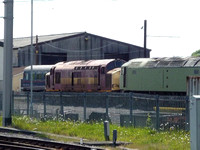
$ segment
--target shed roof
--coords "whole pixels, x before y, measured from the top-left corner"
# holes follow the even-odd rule
[[[38,43],[48,42],[49,41],[56,40],[62,38],[68,37],[76,35],[82,34],[85,32],[78,32],[74,33],[70,33],[56,34],[49,35],[37,36],[39,37],[38,39]],[[14,50],[16,48],[24,47],[27,46],[31,44],[31,37],[24,37],[20,38],[14,38],[13,41],[13,46]],[[36,44],[36,36],[33,36],[33,44]]]
[[[64,38],[68,38],[81,35],[85,34],[94,36],[103,38],[107,40],[111,40],[111,41],[120,43],[129,45],[137,47],[144,48],[142,47],[131,44],[115,40],[100,36],[92,34],[85,32],[74,32],[72,33],[66,33],[58,34],[42,35],[38,36],[38,43],[42,43],[51,41],[56,40],[62,39]],[[28,46],[32,45],[31,44],[31,37],[21,37],[19,38],[14,38],[13,41],[13,49],[16,49]],[[33,45],[37,44],[36,43],[36,36],[33,36]],[[3,43],[3,41],[1,38],[0,43]],[[149,50],[150,52],[150,49],[146,49]]]

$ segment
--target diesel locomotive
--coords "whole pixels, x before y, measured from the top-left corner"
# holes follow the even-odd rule
[[[45,87],[45,77],[46,73],[48,73],[53,65],[33,65],[32,68],[32,75],[33,91],[44,91]],[[26,91],[30,91],[31,77],[31,66],[29,66],[25,68],[24,71],[23,75],[23,79],[21,79],[21,90]]]
[[[128,92],[129,91],[157,94],[169,94],[186,95],[187,88],[186,81],[188,76],[200,76],[200,57],[195,57],[197,58],[191,57],[185,58],[175,57],[172,57],[168,58],[143,58],[133,59],[122,65],[121,69],[120,82],[120,90]]]
[[[118,91],[119,89],[119,84],[120,68],[125,62],[124,60],[116,59],[103,59],[101,60],[92,60],[86,61],[82,60],[78,61],[72,61],[57,65],[51,68],[50,72],[46,74],[46,91],[64,91],[83,92],[93,92],[98,91],[103,92]]]

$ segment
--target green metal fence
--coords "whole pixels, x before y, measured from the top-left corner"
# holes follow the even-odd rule
[[[160,130],[172,128],[184,129],[188,130],[189,124],[189,114],[188,97],[184,96],[164,96],[143,94],[133,93],[79,93],[57,92],[34,92],[32,102],[30,101],[30,92],[22,92],[18,93],[14,93],[14,97],[13,101],[14,105],[12,113],[15,115],[31,115],[39,119],[56,119],[60,118],[64,119],[68,119],[76,121],[100,121],[109,120],[111,123],[123,126],[128,126],[141,127],[148,126]],[[2,93],[0,93],[0,100],[2,103]],[[30,109],[31,102],[33,106],[33,109]],[[2,110],[1,104],[0,106],[0,110]]]

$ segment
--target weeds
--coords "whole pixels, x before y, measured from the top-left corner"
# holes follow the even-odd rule
[[[122,127],[116,125],[110,124],[110,135],[111,135],[110,139],[112,139],[112,131],[116,128],[118,136],[118,141],[134,143],[126,146],[129,148],[137,148],[141,150],[149,150],[153,149],[162,150],[190,150],[190,137],[188,132],[180,130],[176,130],[162,131],[158,132],[154,129],[148,128],[150,127],[144,128]],[[52,133],[61,135],[70,136],[86,139],[92,141],[104,141],[104,129],[103,122],[98,122],[86,123],[78,121],[76,122],[68,120],[66,121],[60,119],[56,120],[48,120],[44,121],[33,119],[26,117],[13,117],[13,127],[26,130],[37,131]],[[151,127],[151,119],[147,120],[147,124]]]

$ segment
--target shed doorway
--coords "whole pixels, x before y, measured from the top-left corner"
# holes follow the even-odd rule
[[[65,53],[42,53],[42,58],[41,63],[44,65],[55,64],[59,62],[66,61],[67,61],[67,54]]]

